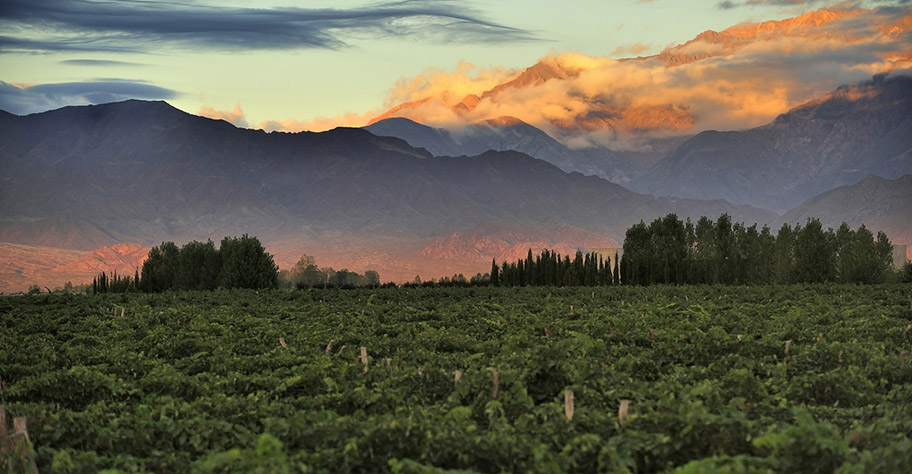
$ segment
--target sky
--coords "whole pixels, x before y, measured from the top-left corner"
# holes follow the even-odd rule
[[[411,96],[406,91],[430,77],[459,76],[491,85],[546,57],[578,53],[582,57],[601,60],[657,54],[667,47],[688,41],[705,30],[721,30],[739,23],[783,19],[822,7],[848,8],[846,3],[806,0],[627,0],[615,1],[595,0],[405,1],[258,1],[253,9],[250,1],[173,1],[1,0],[0,5],[0,109],[17,114],[34,113],[70,105],[107,102],[132,98],[166,101],[187,112],[228,119],[239,126],[273,129],[325,129],[337,125],[359,125]],[[852,2],[857,7],[909,8],[909,0]]]

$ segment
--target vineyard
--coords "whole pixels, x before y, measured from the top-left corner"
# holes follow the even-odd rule
[[[153,294],[41,295],[0,298],[0,401],[12,416],[27,418],[33,458],[40,472],[277,472],[846,472],[911,472],[912,449],[912,285],[815,285],[805,286],[717,287],[480,288],[348,290],[229,290]]]

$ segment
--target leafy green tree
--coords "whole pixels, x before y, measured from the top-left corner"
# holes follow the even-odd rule
[[[174,284],[175,289],[182,290],[212,290],[217,288],[221,265],[220,255],[212,241],[208,240],[207,242],[191,241],[181,247],[179,252],[177,269]]]
[[[785,222],[780,228],[776,236],[773,252],[773,272],[772,283],[787,283],[791,280],[793,272],[796,235],[800,229],[800,225],[796,225],[794,230]]]
[[[326,273],[318,268],[314,257],[304,254],[289,272],[291,281],[294,287],[299,288],[308,288],[321,287],[328,284],[328,279]]]
[[[267,253],[258,239],[245,234],[240,237],[225,237],[221,242],[219,252],[221,259],[221,269],[218,279],[219,286],[227,288],[275,288],[278,284],[278,268],[271,255]]]
[[[625,267],[622,276],[625,284],[634,285],[647,285],[651,282],[652,262],[655,254],[652,244],[651,234],[644,222],[640,222],[627,229],[623,246],[624,254],[621,265]]]
[[[380,286],[380,277],[378,272],[373,270],[366,270],[364,274],[365,285],[372,288],[376,288]]]
[[[719,280],[719,271],[717,262],[714,229],[715,225],[713,221],[705,216],[701,216],[694,229],[694,237],[692,274],[693,276],[692,283],[717,283]]]
[[[832,231],[824,231],[819,220],[811,217],[805,226],[798,231],[795,242],[795,261],[793,271],[794,281],[812,283],[831,281],[835,280],[835,237]]]
[[[684,223],[678,219],[675,214],[668,214],[663,218],[657,219],[651,223],[649,228],[652,240],[652,246],[656,254],[653,260],[654,266],[651,272],[653,276],[652,283],[680,284],[684,283],[685,269],[685,263],[688,247]]]
[[[902,283],[912,283],[912,262],[906,262],[902,268],[900,278]]]
[[[141,274],[141,286],[144,292],[160,292],[169,290],[174,288],[175,278],[179,264],[179,248],[172,242],[163,242],[160,246],[152,247],[142,267]]]
[[[718,270],[718,282],[725,284],[733,284],[736,277],[736,270],[737,266],[736,257],[736,241],[731,219],[727,213],[723,213],[715,223],[713,231],[713,237],[715,252],[713,263]]]

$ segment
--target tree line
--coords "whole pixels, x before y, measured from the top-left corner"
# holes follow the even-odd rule
[[[804,226],[783,224],[775,236],[767,225],[758,230],[757,225],[746,226],[742,223],[733,223],[727,214],[723,214],[715,222],[703,216],[694,224],[689,219],[682,221],[673,213],[647,224],[642,221],[626,230],[621,263],[621,279],[624,284],[642,285],[659,284],[772,284],[833,282],[873,284],[885,281],[892,266],[892,245],[884,232],[878,232],[876,236],[863,225],[854,230],[844,223],[836,230],[823,228],[819,220],[810,218]]]
[[[689,219],[682,221],[673,213],[647,224],[642,221],[626,230],[621,260],[613,262],[606,256],[578,251],[573,258],[545,250],[535,258],[530,250],[526,259],[500,265],[494,260],[491,267],[490,284],[494,286],[584,286],[674,284],[775,284],[833,282],[871,284],[885,282],[892,268],[892,244],[882,231],[875,235],[863,225],[854,230],[844,223],[837,229],[824,230],[819,220],[810,218],[804,226],[783,224],[776,235],[767,226],[747,225],[733,222],[728,214],[723,214],[715,221],[703,216],[695,224]],[[912,266],[906,265],[900,278],[912,280]]]
[[[141,291],[146,292],[161,292],[169,290],[213,290],[220,287],[258,289],[278,287],[278,267],[257,238],[245,234],[240,237],[225,237],[217,249],[211,239],[206,242],[192,241],[179,248],[174,242],[165,242],[151,249],[141,269],[132,277],[121,277],[115,274],[110,278],[104,272],[93,280],[93,293]]]
[[[620,270],[616,261],[613,266],[610,258],[592,252],[585,254],[578,250],[571,261],[570,255],[563,255],[544,249],[538,256],[534,256],[530,248],[525,260],[519,260],[513,263],[504,262],[500,267],[493,259],[490,274],[490,285],[495,286],[602,286],[618,284]]]
[[[529,250],[526,258],[500,264],[493,260],[490,273],[466,279],[463,275],[424,282],[419,278],[402,286],[587,286],[677,284],[772,284],[830,282],[873,284],[886,281],[892,267],[892,244],[882,231],[875,235],[864,226],[852,230],[845,222],[837,229],[824,230],[819,220],[810,218],[804,226],[783,224],[775,236],[769,227],[732,222],[729,214],[723,214],[715,221],[703,216],[694,224],[689,218],[683,221],[673,213],[646,224],[643,220],[626,230],[621,260],[596,253],[577,252],[572,258],[546,249],[536,256]],[[395,286],[392,282],[381,286],[379,274],[371,269],[359,274],[353,271],[318,267],[313,257],[304,255],[292,269],[279,273],[276,264],[257,238],[245,234],[241,237],[225,237],[217,250],[213,241],[192,241],[180,247],[169,241],[152,248],[140,271],[131,276],[99,274],[92,282],[92,293],[182,290],[212,290],[218,288],[373,288]],[[912,264],[903,268],[900,280],[912,282]]]
[[[331,267],[322,268],[317,266],[315,258],[306,254],[289,270],[283,270],[279,275],[280,285],[284,287],[291,287],[299,289],[312,288],[377,288],[381,286],[379,273],[373,270],[367,270],[362,274],[344,269],[336,271]]]

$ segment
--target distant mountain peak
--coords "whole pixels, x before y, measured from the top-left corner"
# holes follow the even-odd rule
[[[837,36],[839,35],[822,27],[826,24],[837,20],[862,14],[871,10],[859,9],[834,9],[822,8],[791,18],[753,23],[744,23],[724,29],[720,32],[708,29],[687,42],[666,48],[658,55],[640,59],[656,58],[668,65],[675,66],[694,62],[711,57],[729,55],[753,42],[784,36]]]
[[[505,90],[516,88],[524,88],[539,85],[553,79],[562,80],[570,78],[577,77],[584,69],[577,66],[573,66],[563,63],[560,56],[556,55],[549,55],[532,66],[525,69],[517,76],[511,80],[496,86],[482,94],[481,99],[495,96]]]
[[[484,120],[483,123],[496,127],[526,126],[530,126],[527,123],[515,117],[511,116],[500,116],[495,118]]]

